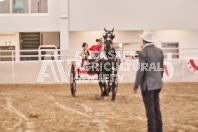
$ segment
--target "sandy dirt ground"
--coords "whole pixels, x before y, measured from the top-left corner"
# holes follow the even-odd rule
[[[139,89],[138,94],[133,94],[132,90],[133,84],[119,84],[119,87],[117,95],[117,102],[111,102],[111,96],[104,100],[100,98],[100,90],[97,84],[78,84],[76,96],[74,99],[71,95],[70,89],[68,84],[49,84],[45,85],[37,84],[19,84],[11,85],[0,84],[0,132],[146,132],[147,128],[147,122],[144,105],[142,99],[141,92]],[[164,132],[198,132],[198,83],[170,83],[168,84],[164,84],[164,88],[160,94],[160,101],[163,120],[163,124]]]

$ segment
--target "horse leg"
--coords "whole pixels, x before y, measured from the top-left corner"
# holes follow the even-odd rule
[[[101,97],[104,99],[106,99],[106,90],[107,92],[106,87],[106,82],[101,82],[100,84],[103,88],[104,86],[104,90],[100,91],[103,93],[101,93]]]
[[[108,96],[109,94],[109,93],[106,87],[106,82],[105,79],[103,83],[104,91],[104,96]]]
[[[112,101],[115,100],[115,82],[112,82]]]
[[[103,77],[100,77],[99,83],[101,90],[101,98],[102,96],[105,100],[106,97],[104,97],[109,95],[109,93],[106,87],[106,80],[105,82],[106,77],[105,76],[101,76]],[[104,87],[104,92],[103,90]],[[103,87],[103,88],[102,89],[102,87]]]
[[[116,87],[115,82],[112,82],[112,101],[116,101],[116,91],[117,91]]]
[[[103,86],[102,82],[99,81],[99,85],[101,90],[101,97],[105,96],[104,95],[103,89],[102,86]]]
[[[110,81],[110,77],[108,80],[108,92],[111,92],[111,88]]]
[[[98,74],[99,85],[101,90],[101,97],[105,96],[104,95],[103,88],[102,89],[103,85],[102,80],[103,80],[101,74]]]
[[[112,82],[112,101],[114,101],[115,103],[116,99],[117,88],[116,84],[117,85],[116,83],[116,78],[118,77],[114,76],[113,75]],[[117,74],[118,73],[114,74],[117,75]]]

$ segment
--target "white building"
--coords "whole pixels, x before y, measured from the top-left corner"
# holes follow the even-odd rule
[[[104,27],[108,29],[115,28],[115,36],[114,43],[123,43],[123,49],[127,49],[140,48],[141,44],[141,40],[137,35],[145,29],[149,29],[153,31],[158,41],[155,45],[161,48],[165,47],[174,48],[179,48],[175,53],[198,53],[198,0],[192,0],[188,1],[186,0],[0,0],[0,50],[15,49],[16,61],[22,61],[20,50],[38,49],[38,46],[43,45],[55,45],[61,49],[81,49],[81,44],[86,41],[90,46],[95,44],[95,39],[102,37]],[[187,55],[184,57],[196,57],[196,54]]]

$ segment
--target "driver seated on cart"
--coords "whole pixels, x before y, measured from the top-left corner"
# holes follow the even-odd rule
[[[92,47],[88,49],[91,51],[92,51],[92,58],[95,59],[96,59],[97,56],[98,58],[99,52],[100,50],[101,52],[103,45],[102,47],[103,43],[102,39],[96,39],[97,44],[92,46],[90,46]]]
[[[92,47],[88,49],[91,51],[92,51],[92,59],[88,61],[90,62],[90,63],[94,61],[98,58],[99,58],[100,52],[103,48],[103,42],[101,37],[100,39],[96,39],[97,44],[92,46]],[[114,41],[112,44],[113,44],[113,48],[116,48]]]

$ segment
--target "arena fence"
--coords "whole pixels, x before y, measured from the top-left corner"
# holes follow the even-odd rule
[[[20,51],[12,50],[0,50],[0,71],[1,75],[0,79],[0,83],[68,83],[69,81],[71,61],[72,62],[76,63],[76,67],[80,67],[81,63],[80,50],[61,50],[54,47],[54,49],[43,49],[41,48],[37,50],[18,50]],[[164,52],[165,59],[164,64],[164,79],[163,77],[164,82],[198,82],[198,49],[162,49],[165,50],[178,50],[180,53],[170,53]],[[120,52],[122,62],[119,68],[118,80],[122,83],[133,82],[135,81],[136,72],[138,64],[138,60],[136,57],[138,49],[120,50],[119,48],[119,54]],[[81,80],[77,82],[85,83],[96,82],[93,78],[97,76],[94,77],[84,74],[84,77],[90,79],[85,81]],[[33,55],[28,55],[28,53],[34,53]]]

